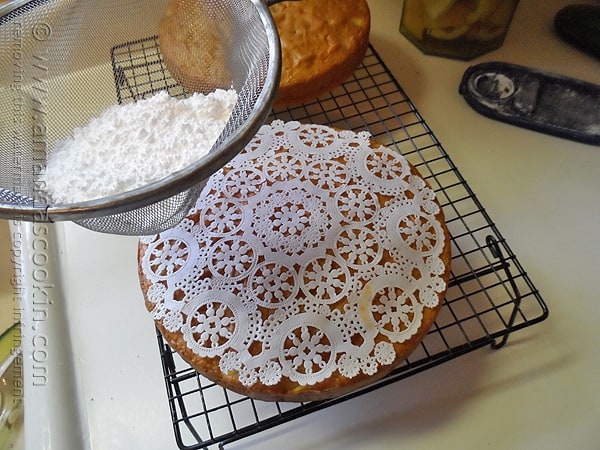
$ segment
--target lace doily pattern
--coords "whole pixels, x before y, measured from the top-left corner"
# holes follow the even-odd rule
[[[220,372],[235,375],[242,386],[275,386],[285,378],[301,386],[312,386],[336,374],[350,380],[360,374],[371,375],[397,361],[395,345],[409,340],[422,326],[424,308],[435,308],[446,288],[447,263],[441,258],[447,241],[434,193],[400,154],[384,147],[375,147],[367,133],[340,131],[323,126],[277,121],[262,128],[245,150],[210,179],[194,209],[180,225],[157,236],[142,238],[145,249],[140,261],[141,272],[151,285],[146,293],[152,315],[167,331],[180,333],[188,348],[201,358],[217,359]]]

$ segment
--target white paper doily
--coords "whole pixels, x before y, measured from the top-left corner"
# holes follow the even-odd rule
[[[277,121],[263,127],[246,149],[209,181],[195,207],[177,227],[141,241],[147,248],[141,259],[142,274],[152,283],[146,294],[152,306],[151,315],[169,331],[181,333],[189,349],[202,358],[219,358],[219,370],[225,374],[235,373],[243,386],[276,385],[285,377],[304,387],[326,380],[336,372],[349,379],[361,373],[371,375],[398,359],[393,345],[410,339],[422,325],[423,308],[436,306],[446,287],[444,276],[447,269],[441,257],[445,244],[445,228],[435,217],[440,211],[433,192],[420,177],[412,174],[409,164],[400,154],[385,147],[372,148],[369,134],[335,130],[324,126]]]

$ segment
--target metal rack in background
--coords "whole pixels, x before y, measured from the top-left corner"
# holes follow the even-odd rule
[[[357,131],[369,130],[375,140],[402,153],[418,170],[434,189],[445,213],[446,222],[452,237],[452,273],[444,304],[433,327],[420,345],[402,365],[382,380],[351,394],[331,400],[305,403],[275,403],[256,401],[224,389],[198,374],[157,335],[176,440],[181,449],[218,448],[314,412],[343,402],[413,375],[485,346],[502,348],[511,333],[542,321],[549,315],[544,301],[495,225],[414,106],[373,48],[369,47],[366,57],[354,76],[330,93],[311,103],[292,108],[273,111],[271,118],[321,124]],[[162,62],[155,37],[116,47],[113,52],[113,65],[119,103],[136,100],[166,89],[174,96],[184,96],[184,92],[169,76]]]

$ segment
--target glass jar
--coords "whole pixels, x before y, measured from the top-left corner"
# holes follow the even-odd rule
[[[422,51],[427,54],[467,60],[471,59],[501,47],[519,0],[405,0],[401,19],[400,32]]]

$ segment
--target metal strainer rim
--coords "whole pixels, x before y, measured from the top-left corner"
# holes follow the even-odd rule
[[[221,168],[241,151],[249,141],[253,138],[268,116],[276,95],[281,73],[281,49],[277,29],[268,7],[274,1],[250,0],[255,6],[263,24],[268,43],[269,57],[266,79],[262,89],[247,120],[237,127],[235,132],[221,143],[218,152],[212,151],[192,164],[163,178],[136,189],[97,199],[76,203],[38,206],[27,204],[0,203],[0,218],[47,222],[62,221],[74,221],[107,216],[130,211],[159,202],[187,190],[200,183]]]

